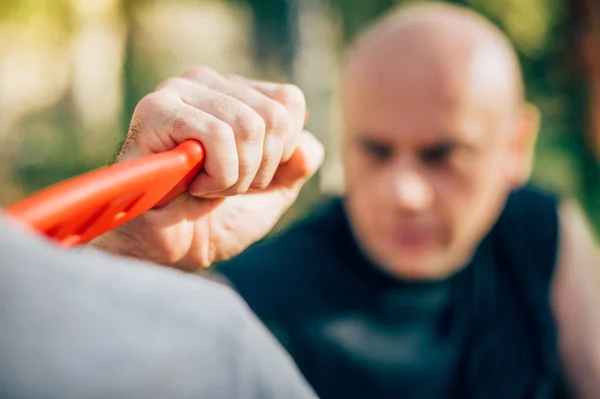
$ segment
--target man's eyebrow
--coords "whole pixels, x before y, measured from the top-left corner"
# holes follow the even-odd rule
[[[415,142],[416,148],[426,149],[431,149],[442,146],[451,146],[455,148],[462,149],[469,151],[474,151],[480,148],[483,140],[475,134],[455,133],[448,133],[429,138],[425,138],[419,144],[419,140]],[[378,135],[374,132],[369,132],[363,131],[356,134],[353,139],[356,142],[362,144],[375,144],[383,146],[395,146],[396,144],[393,139],[386,137],[381,137],[384,135]]]
[[[364,132],[366,133],[360,133],[356,135],[355,140],[361,143],[375,143],[379,145],[390,146],[394,144],[392,140],[386,138],[378,137],[377,135],[368,133]]]
[[[452,138],[448,137],[449,138],[440,138],[423,143],[421,147],[422,149],[427,150],[434,149],[439,147],[448,146],[458,149],[462,149],[470,151],[473,151],[479,148],[482,144],[474,140],[470,140],[465,138],[453,137]]]

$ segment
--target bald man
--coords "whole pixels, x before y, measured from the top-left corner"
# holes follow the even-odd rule
[[[349,54],[342,80],[346,193],[306,221],[218,266],[219,277],[231,283],[289,352],[320,398],[561,398],[570,393],[582,398],[600,398],[600,314],[595,307],[600,301],[597,247],[576,206],[527,186],[539,119],[536,108],[525,103],[517,58],[504,36],[481,17],[457,7],[433,3],[396,10],[360,36]],[[167,220],[142,219],[146,230],[133,226],[138,256],[148,253],[176,266],[181,259],[163,254],[185,253],[189,240],[169,233]],[[216,89],[252,107],[241,95],[240,82],[203,73],[195,81]],[[161,241],[146,232],[161,231]]]

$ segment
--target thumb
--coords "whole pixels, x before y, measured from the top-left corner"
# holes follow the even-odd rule
[[[307,131],[302,131],[297,147],[291,158],[286,162],[281,164],[274,176],[272,183],[278,186],[293,187],[298,184],[302,184],[314,175],[321,165],[324,158],[324,148],[322,144],[314,135]]]

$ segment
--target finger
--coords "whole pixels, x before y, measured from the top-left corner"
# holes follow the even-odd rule
[[[194,139],[202,143],[205,150],[205,156],[202,172],[195,178],[190,187],[190,192],[194,195],[199,195],[205,192],[220,191],[228,189],[236,184],[239,174],[239,160],[234,131],[231,126],[219,119],[203,111],[185,104],[177,97],[164,92],[156,92],[143,98],[137,106],[135,119],[127,139],[129,150],[124,157],[129,158],[167,151],[188,139]]]
[[[201,110],[228,124],[233,129],[238,154],[239,170],[238,182],[221,195],[232,195],[246,192],[252,183],[260,167],[263,156],[263,148],[265,133],[265,124],[260,115],[250,107],[242,102],[226,94],[214,90],[204,85],[192,82],[182,78],[175,78],[162,89],[171,91],[177,95],[182,101],[190,106]]]
[[[306,102],[304,94],[297,86],[290,84],[280,84],[276,83],[259,81],[245,78],[240,76],[234,75],[231,80],[245,84],[253,88],[281,104],[287,109],[293,120],[293,125],[292,134],[288,135],[284,140],[283,161],[289,160],[295,150],[306,119]]]
[[[226,79],[203,68],[191,70],[182,75],[183,78],[198,82],[202,82],[208,87],[214,90],[228,95],[248,105],[261,116],[265,124],[265,134],[261,164],[251,185],[252,188],[264,188],[269,185],[279,165],[283,160],[284,143],[288,135],[300,133],[294,132],[294,121],[291,115],[283,105],[246,84]]]
[[[324,157],[324,148],[321,142],[313,135],[307,131],[303,131],[300,137],[298,145],[290,160],[279,167],[273,180],[273,185],[287,187],[291,188],[300,186],[316,173],[323,161]]]

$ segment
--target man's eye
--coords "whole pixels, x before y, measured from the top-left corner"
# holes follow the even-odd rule
[[[372,141],[363,141],[362,146],[368,155],[374,158],[379,161],[383,161],[390,158],[392,154],[392,150],[389,146],[385,144]]]
[[[421,159],[425,164],[439,165],[447,162],[455,151],[455,145],[451,143],[444,143],[446,144],[441,144],[422,151],[421,155]]]

